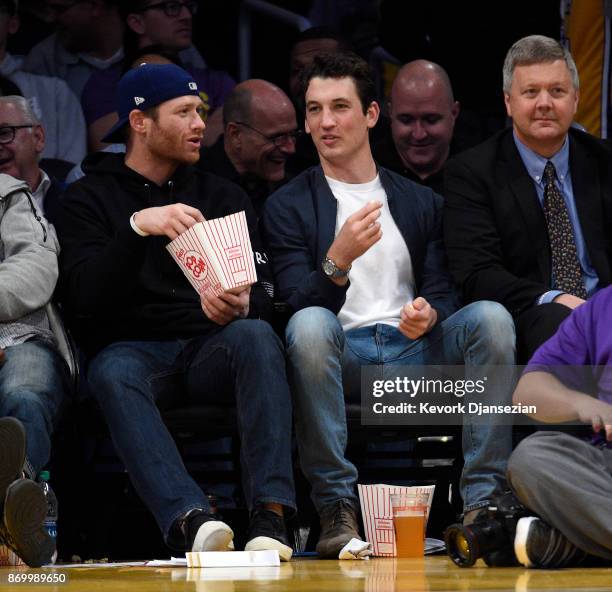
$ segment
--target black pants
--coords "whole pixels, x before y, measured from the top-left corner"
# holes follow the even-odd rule
[[[517,363],[520,365],[526,364],[535,352],[539,346],[555,334],[560,323],[571,313],[571,309],[561,304],[555,302],[532,307],[515,318],[515,322],[517,346]]]

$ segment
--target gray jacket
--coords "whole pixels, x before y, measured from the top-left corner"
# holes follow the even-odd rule
[[[22,342],[34,336],[50,337],[48,320],[43,308],[51,300],[58,277],[58,261],[59,245],[54,231],[50,224],[34,209],[26,183],[0,173],[0,348]]]

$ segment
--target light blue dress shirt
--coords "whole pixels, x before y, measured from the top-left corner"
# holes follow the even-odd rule
[[[534,182],[539,201],[542,208],[544,201],[544,168],[549,160],[553,163],[556,173],[556,184],[564,199],[573,229],[578,257],[582,271],[582,275],[587,294],[589,297],[597,290],[599,279],[595,270],[591,264],[579,219],[573,192],[569,162],[569,137],[567,137],[561,149],[549,159],[543,157],[524,145],[514,133],[514,141],[529,175]],[[538,298],[537,305],[551,302],[564,291],[554,289],[546,292]],[[551,285],[554,285],[554,277],[551,277]]]

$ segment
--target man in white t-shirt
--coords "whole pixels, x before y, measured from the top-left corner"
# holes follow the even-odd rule
[[[321,165],[307,170],[269,197],[263,213],[264,231],[280,298],[286,301],[294,313],[287,327],[287,353],[301,466],[312,487],[312,498],[321,518],[321,535],[316,549],[322,557],[336,557],[349,539],[359,537],[357,524],[356,469],[345,457],[347,434],[344,399],[359,401],[361,366],[377,365],[388,370],[396,365],[466,364],[466,374],[471,376],[480,368],[495,365],[510,367],[514,362],[514,331],[511,316],[497,303],[478,302],[459,310],[440,235],[442,199],[430,190],[376,165],[370,149],[369,134],[380,114],[367,64],[352,54],[319,55],[304,74],[306,132],[310,133],[319,155]],[[511,449],[511,428],[500,419],[463,416],[463,443],[465,466],[460,486],[468,522],[505,487],[505,465]],[[481,402],[509,404],[512,395],[510,382],[497,389],[488,389]]]

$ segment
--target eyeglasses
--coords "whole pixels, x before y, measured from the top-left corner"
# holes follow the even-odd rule
[[[161,2],[143,7],[137,12],[142,12],[153,9],[161,9],[167,17],[177,17],[181,12],[183,7],[186,7],[192,16],[196,14],[198,9],[198,4],[197,0],[189,0],[182,2],[175,0],[170,0]]]
[[[238,125],[241,125],[255,132],[264,138],[266,141],[271,143],[278,147],[285,145],[290,142],[296,142],[298,138],[302,135],[302,131],[298,129],[288,132],[271,135],[267,135],[247,123],[241,122],[232,122]]]
[[[34,124],[22,124],[24,125],[6,126],[0,126],[0,144],[8,144],[12,142],[15,138],[16,132],[17,129],[31,128],[35,127]]]

